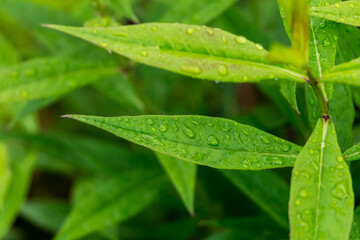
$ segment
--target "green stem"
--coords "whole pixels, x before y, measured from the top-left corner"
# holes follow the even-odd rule
[[[319,85],[319,83],[317,79],[310,69],[308,67],[307,70],[309,78],[309,83],[311,86],[314,92],[317,99],[318,105],[319,103],[319,108],[321,112],[321,117],[327,120],[328,119],[330,118],[330,114],[328,104],[326,97],[324,93],[321,89]]]

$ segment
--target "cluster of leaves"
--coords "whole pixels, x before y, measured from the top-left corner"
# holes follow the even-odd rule
[[[360,210],[354,211],[354,200],[359,194],[358,161],[360,154],[360,136],[354,107],[360,107],[360,39],[360,1],[320,0],[299,1],[273,0],[238,1],[234,0],[150,0],[100,0],[92,1],[0,0],[0,239],[52,238],[59,240],[84,239],[287,239],[290,230],[291,239],[360,239]],[[101,131],[58,117],[67,113],[78,113],[84,115],[63,115],[97,127],[136,144],[120,140]],[[256,101],[244,100],[242,95],[256,97]],[[249,89],[257,89],[252,96],[246,93]],[[218,84],[194,79],[214,80]]]

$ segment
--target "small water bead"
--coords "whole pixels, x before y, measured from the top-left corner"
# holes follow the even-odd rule
[[[302,205],[301,204],[301,201],[298,199],[295,200],[295,205],[298,206]]]
[[[168,128],[167,127],[166,125],[160,125],[159,130],[159,131],[164,133],[165,132],[166,132]]]
[[[262,45],[258,44],[255,44],[255,47],[260,50],[263,50],[264,49]]]
[[[309,195],[308,194],[306,189],[301,189],[299,193],[300,196],[304,198],[305,198]]]
[[[187,34],[191,35],[194,31],[194,29],[192,28],[188,28],[186,32],[187,32]]]
[[[309,149],[309,153],[312,154],[314,154],[315,153],[313,149]]]
[[[344,200],[348,195],[347,185],[345,181],[346,180],[343,180],[335,185],[335,187],[331,190],[331,194],[336,198],[342,200]]]
[[[211,146],[217,146],[219,145],[219,141],[218,140],[214,135],[210,135],[207,139],[207,143]]]
[[[337,8],[340,8],[340,4],[338,3],[337,3],[333,5]]]
[[[143,57],[147,57],[148,56],[148,52],[146,51],[142,51],[141,54]]]
[[[340,170],[346,169],[344,168],[346,167],[342,164],[338,164],[336,168]]]
[[[226,66],[227,65],[219,65],[218,67],[218,71],[220,75],[224,76],[228,74],[228,70]]]
[[[187,66],[182,66],[180,69],[181,71],[193,74],[200,74],[202,72],[201,68],[197,67],[199,66],[191,65],[185,65]]]
[[[155,26],[150,29],[153,31],[155,31],[159,28]]]
[[[289,145],[282,145],[281,147],[284,152],[288,152],[291,148],[291,146]]]
[[[154,121],[151,119],[147,119],[146,123],[147,121],[147,124],[152,125],[154,124]]]
[[[326,47],[331,45],[331,44],[330,40],[326,39],[323,41],[323,45]]]
[[[103,42],[99,44],[101,47],[105,48],[109,47],[109,43]]]
[[[226,44],[228,41],[226,37],[225,36],[221,36],[223,37],[221,38],[223,43]]]
[[[249,136],[250,134],[247,130],[243,129],[242,131],[245,135]]]
[[[349,6],[350,8],[354,8],[355,6],[355,4],[354,3],[350,3]]]
[[[337,157],[337,161],[339,162],[343,162],[344,161],[342,156],[340,155],[338,156]]]
[[[265,136],[264,135],[260,135],[260,138],[262,142],[266,144],[270,143],[269,139]]]
[[[189,138],[193,139],[195,136],[194,130],[193,132],[192,130],[188,128],[184,128],[183,133]]]
[[[213,31],[209,29],[206,29],[206,32],[211,36],[213,36]]]
[[[245,40],[247,39],[241,36],[237,36],[235,39],[235,41],[241,44],[245,44],[247,40]]]

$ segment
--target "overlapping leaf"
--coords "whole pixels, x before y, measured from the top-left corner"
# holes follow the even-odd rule
[[[164,178],[156,172],[150,171],[138,171],[111,177],[106,179],[96,178],[84,183],[86,189],[90,188],[91,190],[85,193],[78,194],[74,207],[55,238],[57,240],[65,240],[76,239],[94,232],[108,227],[118,222],[123,221],[136,214],[149,205],[154,199],[159,188],[164,181]]]
[[[111,117],[113,118],[76,115],[66,115],[65,117],[72,118],[103,129],[125,139],[171,156],[198,164],[223,169],[234,169],[257,170],[292,166],[301,148],[296,145],[249,126],[243,125],[227,119],[216,118],[197,116],[148,116],[126,117]]]
[[[341,83],[356,86],[360,86],[360,58],[358,58],[351,61],[337,66],[324,73],[324,74],[320,80],[322,82],[330,82]]]
[[[288,211],[289,189],[289,185],[280,176],[273,172],[269,170],[256,172],[242,171],[238,171],[222,170],[221,172],[238,188],[242,191],[251,199],[261,208],[283,227],[288,228]],[[269,183],[271,183],[272,187],[269,187]]]
[[[74,89],[85,85],[105,77],[113,76],[118,73],[116,66],[113,62],[107,63],[81,61],[77,60],[58,58],[51,58],[47,59],[34,59],[18,65],[0,69],[0,102],[25,101],[48,97],[57,96],[68,92]]]
[[[352,187],[352,183],[349,169],[341,154],[336,135],[335,126],[330,120],[327,121],[320,119],[317,124],[312,135],[300,153],[297,159],[292,173],[289,212],[291,227],[290,235],[292,240],[309,239],[347,239],[350,231],[353,214],[354,197]]]
[[[357,207],[355,210],[354,215],[354,219],[350,235],[349,240],[359,240],[360,238],[360,207]]]
[[[327,5],[319,7],[312,7],[310,13],[311,16],[314,16],[341,23],[357,26],[360,26],[360,2],[357,0],[351,0],[349,1],[345,1],[336,3],[331,5]]]
[[[190,214],[194,215],[194,197],[196,178],[197,167],[195,164],[188,162],[163,154],[157,153],[157,156],[161,164],[164,168],[169,176],[176,189],[179,193],[181,198]]]
[[[7,150],[5,145],[0,142],[0,216],[3,211],[3,205],[5,198],[9,185],[9,183],[11,179],[11,172],[10,167],[8,161],[8,155]]]
[[[180,0],[170,9],[166,13],[161,19],[162,22],[178,22],[190,24],[205,24],[214,18],[219,15],[237,1],[235,0],[214,0],[216,1],[199,0],[195,1],[191,0]]]
[[[266,59],[267,51],[262,46],[253,43],[243,37],[234,35],[219,29],[181,24],[150,23],[146,24],[108,28],[81,28],[52,25],[46,25],[49,27],[84,39],[105,48],[109,51],[113,51],[130,58],[141,63],[201,79],[215,80],[227,82],[253,82],[278,78],[290,80],[298,82],[304,82],[304,76],[300,73],[294,70],[286,69],[280,66],[274,66],[268,63]]]
[[[0,238],[3,238],[10,228],[12,224],[15,219],[21,204],[26,196],[28,189],[36,157],[36,153],[30,152],[25,156],[21,154],[15,157],[14,157],[12,176],[11,180],[9,184],[8,190],[5,196],[5,200],[3,208],[3,211],[0,212]]]

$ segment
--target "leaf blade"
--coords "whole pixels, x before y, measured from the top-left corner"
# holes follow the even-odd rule
[[[344,161],[339,147],[337,141],[335,128],[333,122],[320,119],[317,124],[313,133],[298,157],[293,170],[291,185],[289,211],[291,226],[291,239],[347,239],[349,234],[352,220],[354,199],[350,174],[347,164]]]
[[[141,63],[196,78],[218,81],[231,82],[245,82],[267,80],[277,78],[300,82],[304,82],[306,78],[302,73],[296,72],[278,65],[269,64],[266,59],[267,51],[262,46],[253,43],[242,37],[217,29],[202,26],[179,24],[153,23],[128,26],[108,28],[82,28],[68,27],[56,25],[44,25],[44,26],[76,36],[127,57]]]
[[[122,117],[111,117],[113,118],[78,115],[65,115],[64,117],[72,118],[103,129],[120,137],[168,155],[198,164],[223,169],[235,169],[258,170],[272,168],[292,166],[300,147],[296,145],[249,126],[243,125],[227,119],[197,116],[152,116]]]

